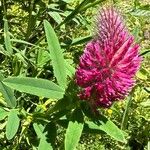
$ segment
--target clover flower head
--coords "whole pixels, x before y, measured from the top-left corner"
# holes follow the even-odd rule
[[[125,98],[132,88],[135,82],[134,78],[135,74],[140,67],[140,63],[142,59],[139,55],[139,45],[134,42],[134,37],[129,33],[124,24],[122,18],[118,12],[112,7],[109,7],[102,10],[97,17],[96,28],[96,34],[94,38],[86,45],[84,52],[80,58],[80,62],[78,67],[76,71],[76,82],[81,88],[80,97],[81,99],[89,101],[90,104],[95,107],[110,107],[114,101],[120,100]]]

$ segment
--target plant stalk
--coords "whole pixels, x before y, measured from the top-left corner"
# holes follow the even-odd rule
[[[32,13],[34,4],[34,0],[31,0],[30,5],[29,16],[27,29],[26,36],[25,40],[28,41],[29,37],[30,37],[33,25],[32,26],[33,20],[32,21],[33,18]]]

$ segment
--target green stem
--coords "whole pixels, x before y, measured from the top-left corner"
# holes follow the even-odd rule
[[[6,4],[5,0],[2,1],[4,14],[4,19],[6,19],[7,13]]]
[[[29,15],[28,24],[26,35],[26,36],[25,40],[28,41],[29,37],[30,37],[33,25],[33,19],[32,21],[33,18],[32,13],[34,4],[34,0],[31,0],[30,5]]]

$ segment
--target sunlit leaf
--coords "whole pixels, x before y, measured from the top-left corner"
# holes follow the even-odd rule
[[[4,38],[6,50],[7,50],[9,54],[12,54],[13,51],[12,46],[10,39],[10,37],[8,27],[8,22],[5,18],[4,21]]]
[[[52,144],[47,142],[46,133],[44,133],[44,126],[40,124],[34,123],[33,126],[35,131],[37,135],[40,139],[40,144],[39,142],[38,150],[53,150],[52,146],[50,145]]]
[[[54,30],[48,21],[44,20],[44,26],[47,40],[48,44],[48,47],[50,52],[50,56],[52,61],[52,65],[54,70],[54,75],[56,78],[58,82],[58,84],[64,88],[66,87],[67,81],[67,76],[66,72],[65,61],[63,57],[63,52],[60,46],[58,39]]]
[[[54,83],[48,80],[43,79],[39,79],[27,77],[9,77],[11,78],[7,78],[3,80],[3,83],[8,86],[12,88],[21,92],[23,92],[35,95],[44,97],[49,98],[59,99],[63,97],[64,93],[64,90],[60,87]]]
[[[41,138],[40,141],[38,148],[38,150],[53,150],[53,149],[50,144],[50,143],[47,142],[45,138]]]
[[[87,121],[86,123],[90,129],[100,130],[105,132],[113,138],[118,141],[125,142],[126,142],[126,139],[125,139],[123,131],[118,128],[112,121],[103,116],[100,116],[100,118],[97,122]]]
[[[65,150],[74,150],[76,147],[80,139],[80,135],[81,136],[84,124],[83,123],[83,115],[81,111],[81,110],[80,110],[77,109],[73,112],[71,121],[69,121],[68,127],[66,132],[65,139]]]
[[[8,140],[12,139],[14,137],[18,130],[20,122],[20,118],[19,120],[17,113],[18,115],[18,111],[17,110],[13,110],[13,109],[9,112],[8,119],[6,127],[6,136]]]
[[[12,108],[16,107],[16,99],[14,95],[14,91],[9,87],[4,84],[3,84],[2,80],[5,78],[3,76],[0,72],[0,91],[2,94],[8,106]]]
[[[48,13],[59,25],[62,21],[62,19],[58,12],[52,11],[48,12]]]

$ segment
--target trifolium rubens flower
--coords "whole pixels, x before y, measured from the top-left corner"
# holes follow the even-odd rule
[[[96,22],[95,29],[96,34],[91,41],[87,43],[83,54],[80,58],[80,62],[77,68],[76,73],[76,83],[82,88],[79,95],[81,99],[86,100],[94,107],[110,107],[114,101],[124,99],[131,90],[135,82],[134,77],[138,69],[139,69],[142,58],[139,55],[139,45],[134,42],[134,38],[128,31],[123,22],[122,18],[115,8],[111,7],[106,8],[101,10],[97,17]]]

